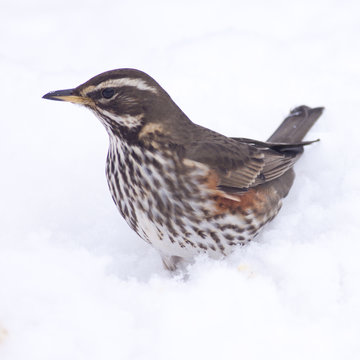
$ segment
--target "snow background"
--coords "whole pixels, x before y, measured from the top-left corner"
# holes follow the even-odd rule
[[[358,359],[360,355],[360,276],[359,185],[360,9],[359,1],[195,1],[72,1],[52,2],[43,0],[25,1],[2,0],[0,19],[1,118],[0,123],[0,359],[220,359]],[[104,166],[107,149],[107,135],[98,120],[87,110],[69,104],[46,101],[40,97],[51,90],[75,87],[100,72],[121,67],[133,67],[146,71],[160,83],[193,121],[228,135],[265,140],[293,107],[298,105],[325,106],[326,111],[309,135],[309,139],[321,138],[321,142],[309,147],[296,167],[297,180],[279,215],[254,242],[222,262],[201,258],[189,270],[189,279],[174,278],[165,271],[156,252],[130,231],[113,204],[105,181]]]

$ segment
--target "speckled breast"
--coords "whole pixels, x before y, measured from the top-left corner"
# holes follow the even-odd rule
[[[106,171],[108,183],[112,197],[120,212],[130,226],[139,236],[159,250],[163,255],[190,258],[205,251],[210,257],[219,258],[232,252],[235,245],[244,244],[249,241],[259,232],[263,225],[276,215],[281,205],[279,201],[276,207],[269,203],[267,194],[262,191],[252,189],[241,195],[228,195],[216,189],[216,173],[204,164],[184,159],[169,149],[156,149],[148,150],[136,145],[129,145],[114,137],[110,142]]]

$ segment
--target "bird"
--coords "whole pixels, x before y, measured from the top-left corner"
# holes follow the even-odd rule
[[[192,263],[198,254],[205,254],[210,258],[221,259],[230,254],[238,247],[246,244],[254,238],[266,224],[276,216],[294,181],[294,164],[301,156],[305,146],[317,141],[303,141],[304,137],[323,112],[323,107],[311,108],[304,105],[295,107],[266,142],[238,137],[228,137],[192,122],[166,92],[152,77],[137,69],[123,68],[101,73],[75,88],[50,92],[43,96],[44,99],[64,101],[85,106],[95,114],[106,129],[109,139],[109,147],[106,162],[106,176],[112,199],[128,225],[143,239],[158,251],[166,269],[174,271]]]

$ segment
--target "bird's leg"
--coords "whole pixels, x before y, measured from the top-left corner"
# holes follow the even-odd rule
[[[183,258],[178,256],[174,256],[164,255],[162,254],[161,256],[163,264],[166,269],[170,271],[175,271],[179,269],[179,267],[183,261]]]

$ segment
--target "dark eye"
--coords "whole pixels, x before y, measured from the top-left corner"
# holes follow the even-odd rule
[[[109,99],[114,96],[115,92],[116,91],[112,88],[105,88],[102,92],[102,96],[107,99]]]

